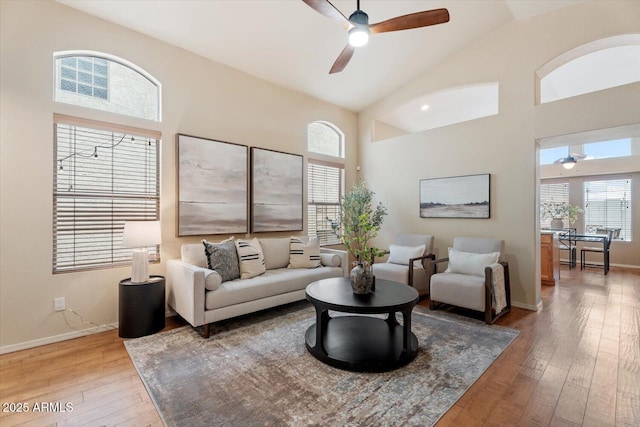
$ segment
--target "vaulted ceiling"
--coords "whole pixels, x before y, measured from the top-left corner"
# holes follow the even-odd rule
[[[91,0],[58,0],[59,2],[272,82],[307,94],[354,111],[360,111],[422,74],[439,62],[501,26],[518,19],[523,19],[555,9],[565,7],[584,0],[361,0],[361,9],[368,13],[370,24],[401,15],[438,8],[448,8],[451,22],[430,27],[373,35],[366,46],[357,49],[352,59],[343,72],[331,75],[327,72],[347,42],[347,34],[339,24],[321,15],[299,0],[139,0],[117,1]],[[333,0],[332,4],[348,17],[356,8],[356,0]]]

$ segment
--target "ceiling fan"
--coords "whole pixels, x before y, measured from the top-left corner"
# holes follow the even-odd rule
[[[570,152],[568,148],[568,153],[567,157],[561,158],[555,161],[554,160],[554,164],[562,164],[562,166],[566,169],[572,169],[577,163],[578,159],[582,160],[586,158],[587,156],[583,154],[575,153]]]
[[[357,0],[357,10],[347,18],[332,4],[327,0],[301,0],[319,13],[343,25],[349,34],[349,42],[335,61],[329,73],[331,74],[341,72],[349,62],[355,51],[356,47],[364,46],[368,42],[369,34],[373,34],[410,29],[424,27],[449,22],[449,11],[443,8],[403,15],[373,24],[368,24],[368,15],[360,9],[360,0]]]

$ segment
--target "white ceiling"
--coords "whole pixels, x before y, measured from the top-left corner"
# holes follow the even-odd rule
[[[203,56],[279,85],[293,89],[357,112],[406,84],[442,60],[506,23],[577,3],[585,0],[361,0],[361,9],[368,13],[370,22],[374,23],[405,14],[444,7],[448,9],[451,18],[449,23],[423,28],[373,35],[368,45],[358,49],[343,73],[328,75],[329,69],[346,44],[347,34],[340,25],[316,12],[300,0],[141,0],[116,1],[94,0],[58,0],[59,2]],[[332,0],[333,4],[347,17],[356,9],[356,0]]]

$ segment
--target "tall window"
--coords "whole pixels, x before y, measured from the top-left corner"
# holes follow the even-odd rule
[[[309,237],[318,237],[321,245],[331,245],[340,243],[333,231],[333,225],[338,223],[341,198],[344,193],[344,166],[343,162],[344,154],[344,136],[342,132],[331,124],[324,122],[313,122],[308,127],[308,146],[309,154],[307,179],[308,187],[308,202],[307,229]]]
[[[540,204],[542,209],[546,205],[560,205],[569,203],[569,182],[552,182],[548,183],[540,183]],[[540,218],[541,223],[540,225],[542,229],[549,229],[552,218],[546,218],[544,219]],[[568,216],[562,218],[566,226],[570,225]]]
[[[160,83],[142,69],[120,58],[98,52],[83,51],[55,52],[55,90],[54,97],[55,101],[149,120],[160,121]]]
[[[584,194],[585,206],[584,213],[586,234],[604,234],[612,230],[614,239],[630,241],[632,237],[631,222],[631,178],[613,179],[586,181],[584,185]]]
[[[53,226],[53,272],[58,273],[130,264],[131,250],[122,246],[123,223],[128,220],[159,220],[159,133],[152,132],[60,116],[54,116],[54,156],[55,160],[53,198],[54,209]],[[159,247],[149,247],[151,261],[159,261]]]

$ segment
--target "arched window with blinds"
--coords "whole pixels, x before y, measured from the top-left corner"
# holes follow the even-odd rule
[[[311,237],[317,237],[321,245],[331,245],[340,243],[333,231],[333,226],[338,223],[341,199],[345,189],[344,176],[344,134],[335,126],[327,122],[318,121],[308,125],[308,149],[309,153],[307,173],[308,192],[307,234]]]

